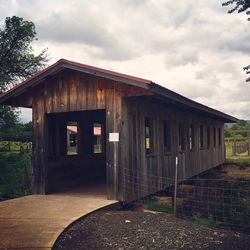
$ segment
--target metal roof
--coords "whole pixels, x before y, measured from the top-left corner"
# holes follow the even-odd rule
[[[0,96],[0,103],[6,103],[9,99],[19,95],[24,92],[28,87],[37,85],[47,77],[55,74],[65,69],[70,69],[85,73],[102,77],[116,81],[150,90],[155,96],[160,98],[164,101],[178,107],[182,109],[190,110],[201,114],[210,116],[224,121],[225,122],[234,122],[238,121],[238,119],[217,110],[211,108],[200,103],[196,102],[177,93],[159,85],[149,80],[128,75],[104,69],[63,59],[60,60],[46,68],[38,72],[29,78],[14,87],[6,92],[2,93]]]

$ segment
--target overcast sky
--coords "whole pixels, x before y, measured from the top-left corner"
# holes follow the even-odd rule
[[[51,63],[63,58],[149,79],[199,102],[235,116],[242,119],[250,119],[250,84],[245,82],[246,76],[242,68],[250,63],[250,39],[249,24],[245,13],[227,15],[227,8],[221,6],[223,0],[181,0],[177,1],[167,0],[71,0],[0,0],[0,11],[1,23],[3,23],[6,16],[16,15],[34,22],[36,26],[38,41],[33,44],[36,54],[44,48],[48,48]],[[25,111],[22,119],[26,120],[30,118],[30,113]]]

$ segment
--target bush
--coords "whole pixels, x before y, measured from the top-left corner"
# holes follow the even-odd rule
[[[1,153],[0,160],[0,196],[7,198],[13,198],[21,196],[31,194],[31,154],[25,153],[26,154],[8,153]]]
[[[149,210],[157,211],[158,212],[173,213],[173,208],[167,204],[165,204],[159,203],[158,199],[154,196],[149,196],[145,198],[144,199],[144,204],[146,204],[146,205]]]

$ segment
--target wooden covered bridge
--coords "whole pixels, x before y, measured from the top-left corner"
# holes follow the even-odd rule
[[[33,130],[33,153],[32,157],[33,175],[33,192],[39,194],[52,193],[66,186],[73,185],[80,185],[101,180],[104,184],[107,198],[122,201],[129,201],[163,189],[165,184],[162,180],[174,177],[175,157],[179,157],[179,178],[186,178],[191,177],[223,163],[225,159],[224,136],[224,123],[238,121],[234,117],[208,107],[182,96],[151,81],[62,59],[6,92],[0,96],[0,103],[13,106],[32,108]]]

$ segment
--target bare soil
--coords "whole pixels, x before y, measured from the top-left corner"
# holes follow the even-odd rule
[[[222,166],[210,170],[203,175],[201,173],[201,178],[211,178],[227,180],[250,180],[250,164],[243,164],[245,165],[237,164],[228,163],[221,165]]]
[[[175,249],[222,249],[229,250],[250,249],[250,236],[248,235],[235,232],[212,228],[202,225],[195,224],[189,221],[176,218],[172,215],[164,213],[158,213],[141,210],[131,211],[133,210],[126,211],[99,211],[81,219],[68,228],[63,233],[58,239],[53,249],[55,250],[62,249],[86,249],[90,250],[95,249],[120,249]]]

